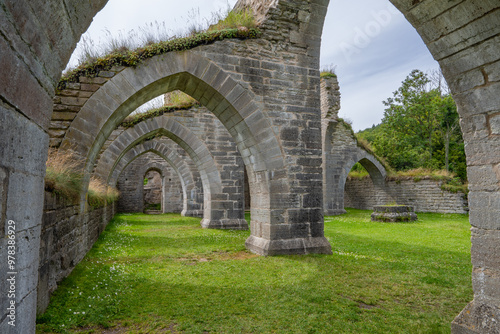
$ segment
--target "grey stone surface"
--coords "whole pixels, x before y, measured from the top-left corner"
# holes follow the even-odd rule
[[[161,203],[162,213],[170,213],[168,212],[181,213],[183,210],[183,193],[181,183],[177,174],[169,164],[159,156],[153,153],[147,153],[140,156],[127,166],[123,171],[118,179],[117,188],[120,192],[120,198],[118,202],[118,212],[143,212],[145,209],[145,204],[148,200],[147,193],[148,186],[143,185],[144,180],[149,171],[156,171],[160,176],[158,194],[159,198],[151,202]]]
[[[348,178],[345,185],[344,206],[358,209],[371,210],[374,206],[394,203],[413,206],[416,212],[457,213],[464,214],[468,213],[468,204],[467,197],[461,192],[452,193],[441,188],[442,181],[436,181],[429,179],[423,179],[417,182],[412,179],[402,180],[390,180],[386,181],[383,192],[374,184],[371,178],[357,179],[352,179]]]
[[[415,221],[418,219],[416,214],[414,212],[414,208],[410,206],[395,205],[384,205],[382,206],[375,206],[371,215],[371,221],[380,222],[410,222]]]
[[[116,204],[110,205],[80,214],[79,205],[60,198],[49,192],[45,192],[44,209],[40,237],[40,242],[31,244],[39,246],[39,263],[35,268],[35,274],[31,276],[39,281],[35,285],[37,293],[37,313],[43,313],[50,302],[50,296],[55,290],[59,282],[70,274],[73,269],[83,258],[93,245],[108,223],[113,217],[116,210]]]

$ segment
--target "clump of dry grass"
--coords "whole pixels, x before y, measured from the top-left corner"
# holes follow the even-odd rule
[[[336,65],[331,64],[329,65],[323,66],[320,71],[320,77],[323,78],[328,78],[332,77],[336,78],[337,77],[336,72]]]
[[[96,177],[92,177],[89,182],[88,193],[88,202],[90,206],[95,207],[102,207],[107,203],[111,203],[117,200],[119,196],[119,192],[116,188],[108,186],[100,179]]]
[[[82,189],[83,174],[81,166],[71,150],[63,151],[59,151],[51,147],[46,164],[45,189],[72,201],[77,201],[80,197]],[[95,178],[91,178],[88,191],[89,199],[89,204],[93,206],[102,206],[106,203],[110,203],[118,199],[119,193],[115,188],[108,187],[102,182]]]
[[[393,173],[391,173],[388,177],[389,180],[414,179],[416,182],[422,179],[445,180],[450,180],[454,178],[455,174],[451,172],[444,170],[433,170],[425,168],[418,168],[405,171],[400,171]]]
[[[71,151],[66,151],[60,152],[52,147],[49,151],[48,158],[46,164],[45,189],[55,193],[73,201],[78,199],[82,188],[82,182],[83,174],[80,170],[78,161],[74,157]]]
[[[232,11],[229,7],[225,13],[221,11],[213,14],[212,20],[217,22],[209,27],[207,31],[218,31],[228,29],[249,29],[256,28],[257,24],[252,10],[248,8],[241,10],[236,10]]]

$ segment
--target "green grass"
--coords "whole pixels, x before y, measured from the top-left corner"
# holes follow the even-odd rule
[[[244,245],[249,231],[204,230],[199,227],[199,219],[170,214],[155,216],[137,214],[116,216],[90,252],[54,294],[47,313],[38,317],[37,332],[69,332],[98,333],[109,327],[129,333],[181,332],[190,333],[449,333],[451,321],[473,297],[470,280],[470,226],[466,215],[419,214],[419,221],[415,223],[371,223],[369,211],[349,210],[347,215],[325,218],[325,234],[332,245],[334,255],[260,257],[246,252]]]

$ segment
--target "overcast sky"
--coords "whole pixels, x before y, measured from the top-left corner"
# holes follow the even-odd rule
[[[439,68],[413,27],[405,19],[387,0],[331,0],[323,34],[321,57],[322,66],[336,66],[342,94],[340,117],[352,120],[355,132],[380,123],[383,116],[384,108],[382,101],[390,97],[409,73],[414,69],[419,69],[425,72]],[[110,0],[104,9],[98,13],[86,34],[98,43],[100,37],[104,35],[106,30],[110,31],[113,35],[124,34],[131,30],[136,30],[150,22],[164,22],[169,30],[174,34],[186,27],[186,22],[201,21],[212,16],[211,13],[222,10],[235,4],[236,0],[217,0],[213,1],[199,0],[174,1],[170,0],[142,0],[139,7],[137,0]],[[193,20],[193,15],[198,12],[201,16]],[[76,64],[73,57],[69,64]]]

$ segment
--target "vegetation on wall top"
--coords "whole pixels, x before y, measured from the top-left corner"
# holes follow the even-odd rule
[[[64,74],[58,84],[57,89],[62,90],[66,88],[67,83],[78,82],[79,77],[96,77],[100,71],[105,71],[109,70],[114,66],[118,66],[135,67],[145,60],[153,57],[159,55],[174,51],[183,51],[191,49],[201,45],[211,44],[217,41],[236,38],[241,39],[249,39],[258,38],[261,34],[257,27],[251,10],[234,11],[229,11],[223,19],[219,14],[214,17],[219,21],[212,25],[205,31],[200,31],[194,27],[189,36],[154,42],[150,40],[145,41],[146,44],[133,50],[127,45],[115,40],[110,41],[111,51],[105,55],[97,56],[92,52],[86,52],[93,55],[88,57],[76,68]]]
[[[55,149],[50,149],[46,165],[45,190],[53,193],[73,203],[77,202],[80,196],[83,185],[83,173],[78,162],[70,151],[59,152]],[[90,180],[88,191],[88,203],[93,207],[101,207],[106,203],[110,203],[118,199],[119,193],[115,188],[106,186],[104,182],[96,178]]]
[[[199,102],[187,94],[181,91],[176,90],[171,92],[164,95],[164,105],[155,108],[151,108],[143,112],[132,113],[131,115],[127,116],[124,120],[120,125],[125,128],[129,128],[148,119],[153,118],[160,116],[164,114],[182,110],[188,110],[196,106],[202,106]]]
[[[120,125],[125,128],[129,128],[134,126],[148,119],[157,117],[162,115],[166,113],[169,113],[181,110],[187,110],[191,108],[196,105],[199,105],[199,103],[195,103],[191,105],[177,106],[168,106],[168,105],[146,111],[146,112],[128,116]]]
[[[337,76],[335,72],[336,70],[336,66],[332,65],[327,65],[329,66],[323,66],[320,71],[320,77],[323,78],[337,78]]]
[[[174,51],[181,51],[188,50],[201,45],[210,44],[221,40],[234,38],[247,39],[256,38],[261,34],[258,29],[253,28],[251,29],[230,29],[200,33],[194,36],[180,38],[153,44],[131,51],[117,52],[99,58],[90,63],[84,63],[62,77],[56,89],[61,90],[65,89],[67,84],[73,82],[78,82],[79,77],[96,77],[100,71],[105,71],[109,70],[114,66],[119,66],[134,67],[138,65],[143,61],[152,57]]]

